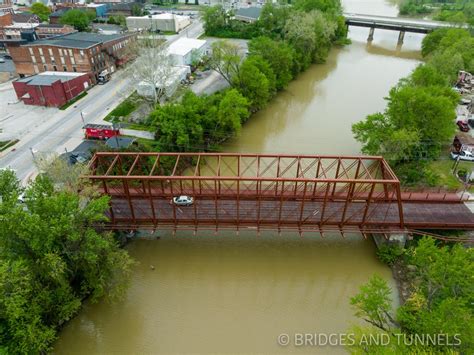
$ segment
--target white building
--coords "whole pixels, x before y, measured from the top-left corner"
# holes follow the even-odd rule
[[[127,27],[131,31],[139,31],[144,30],[151,31],[172,32],[179,33],[183,29],[191,24],[190,16],[182,16],[169,13],[162,13],[164,14],[142,16],[142,17],[131,16],[126,18]]]
[[[172,75],[163,83],[160,83],[155,86],[158,88],[164,88],[166,97],[172,96],[175,92],[182,80],[185,80],[187,76],[191,71],[189,66],[184,65],[180,66],[174,66]],[[144,82],[140,82],[137,87],[137,93],[142,96],[150,97],[154,97],[154,89],[152,84]]]
[[[200,59],[203,55],[207,54],[209,50],[206,41],[197,39],[189,38],[180,38],[172,43],[168,48],[168,53],[172,56],[173,62],[177,65],[191,65],[193,60]]]

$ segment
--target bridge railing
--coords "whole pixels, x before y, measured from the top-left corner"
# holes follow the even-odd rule
[[[465,188],[452,189],[441,187],[426,187],[422,188],[402,188],[401,193],[401,197],[402,201],[411,202],[409,201],[417,202],[421,202],[425,201],[430,202],[450,202],[457,203],[467,201],[470,199],[470,195],[469,191]]]

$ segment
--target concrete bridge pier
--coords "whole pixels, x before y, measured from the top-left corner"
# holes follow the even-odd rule
[[[373,41],[373,37],[375,29],[375,27],[371,27],[369,31],[369,34],[367,40],[369,42]]]
[[[405,33],[405,31],[400,31],[398,39],[398,45],[399,45],[403,44]]]
[[[378,234],[373,234],[373,238],[376,244],[378,249],[383,245],[397,246],[404,247],[406,243],[409,238],[409,236],[408,232],[401,232],[399,233],[386,235],[386,236]]]

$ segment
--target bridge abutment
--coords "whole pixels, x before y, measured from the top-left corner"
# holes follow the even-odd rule
[[[387,235],[373,234],[372,236],[375,242],[378,249],[382,246],[386,245],[393,246],[397,246],[404,247],[408,239],[408,232],[403,232],[394,234]]]

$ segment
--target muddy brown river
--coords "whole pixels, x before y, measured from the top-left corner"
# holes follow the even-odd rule
[[[217,234],[201,233],[196,236],[180,232],[176,237],[160,232],[161,240],[136,240],[126,247],[139,264],[135,267],[132,282],[123,301],[113,304],[102,302],[95,304],[87,303],[81,311],[61,332],[54,348],[55,354],[133,354],[230,353],[300,353],[343,354],[347,352],[341,346],[294,346],[294,333],[344,333],[357,322],[348,300],[372,274],[377,273],[393,283],[390,270],[376,259],[373,242],[364,240],[360,235],[349,235],[345,240],[338,235],[322,237],[308,234],[303,236],[263,233],[259,236],[251,231],[239,235],[223,232]],[[396,82],[411,71],[420,61],[420,48],[422,35],[406,34],[404,46],[397,48],[398,33],[376,29],[373,44],[366,44],[368,29],[350,28],[351,45],[332,50],[326,64],[313,66],[294,81],[263,110],[255,115],[243,128],[240,136],[227,144],[225,150],[243,152],[330,154],[359,154],[361,146],[351,137],[351,124],[385,107],[384,97]],[[393,4],[382,0],[361,1],[347,0],[343,3],[347,12],[391,16],[396,16],[397,10]],[[276,338],[281,334],[290,334],[290,345],[280,346]]]

